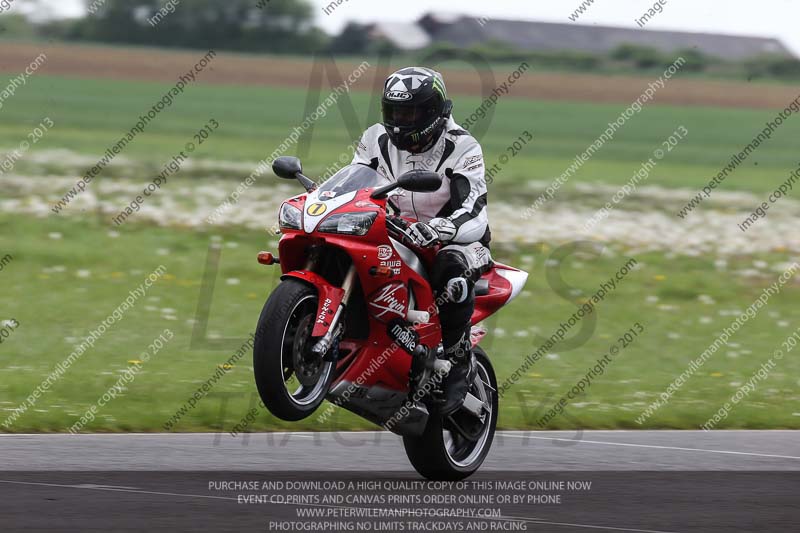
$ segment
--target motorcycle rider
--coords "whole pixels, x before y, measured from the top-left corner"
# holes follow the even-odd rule
[[[353,162],[369,166],[391,181],[411,170],[435,171],[443,177],[442,186],[436,192],[418,193],[399,190],[390,199],[403,216],[418,220],[408,228],[408,233],[416,245],[423,247],[441,242],[443,246],[438,252],[431,273],[431,281],[435,293],[442,333],[445,356],[453,365],[444,382],[444,397],[440,399],[440,411],[447,415],[461,406],[475,372],[475,362],[471,352],[470,321],[474,308],[474,284],[491,265],[489,246],[491,236],[488,224],[485,170],[481,146],[470,134],[456,123],[452,116],[453,103],[448,98],[442,74],[428,68],[408,67],[393,73],[385,83],[382,99],[382,121],[366,130],[358,144]]]

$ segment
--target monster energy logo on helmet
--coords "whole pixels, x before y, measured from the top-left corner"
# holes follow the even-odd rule
[[[434,89],[438,91],[441,95],[444,100],[447,100],[447,94],[445,84],[442,76],[439,72],[434,72],[434,78],[433,85]]]

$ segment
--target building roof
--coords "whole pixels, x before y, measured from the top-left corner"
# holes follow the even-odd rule
[[[432,37],[419,24],[411,22],[377,22],[369,27],[370,34],[374,38],[378,37],[386,39],[399,49],[410,50],[424,48],[432,43]]]
[[[420,26],[424,27],[434,41],[446,42],[459,47],[465,47],[490,42],[504,42],[521,50],[575,50],[591,52],[605,52],[610,51],[622,44],[630,44],[653,47],[663,52],[673,52],[679,49],[696,49],[704,54],[730,60],[738,60],[769,53],[794,57],[793,53],[777,39],[745,36],[653,30],[643,30],[605,26],[491,19],[480,21],[474,18],[464,16],[451,23],[446,22],[440,18],[429,15],[419,20]]]

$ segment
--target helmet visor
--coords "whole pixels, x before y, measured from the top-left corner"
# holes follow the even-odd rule
[[[418,105],[401,104],[384,101],[382,105],[383,120],[386,125],[404,128],[423,129],[435,119],[437,112],[437,108],[436,101],[433,99]]]

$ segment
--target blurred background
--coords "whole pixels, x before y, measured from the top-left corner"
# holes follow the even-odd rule
[[[245,342],[278,275],[254,261],[258,250],[277,250],[277,237],[270,233],[282,200],[301,191],[298,185],[276,180],[267,165],[277,155],[299,155],[309,177],[325,177],[348,162],[361,132],[379,120],[379,96],[386,76],[405,65],[428,66],[442,71],[455,104],[454,117],[481,141],[491,175],[489,206],[495,259],[531,272],[520,299],[487,323],[486,347],[503,381],[590,296],[632,258],[637,265],[598,306],[596,318],[528,370],[502,402],[501,428],[528,428],[638,321],[645,329],[581,398],[545,425],[549,428],[698,428],[799,328],[798,283],[793,279],[704,364],[669,402],[642,421],[640,415],[738,316],[800,256],[797,192],[790,191],[744,231],[738,226],[799,168],[800,119],[791,114],[706,198],[687,210],[686,205],[800,95],[800,41],[796,29],[800,6],[790,1],[677,3],[581,1],[551,3],[408,1],[399,5],[357,0],[100,0],[86,1],[4,0],[0,2],[0,320],[5,330],[0,347],[0,420],[17,413],[4,432],[65,432],[128,368],[138,368],[137,376],[83,431],[161,431],[170,419],[172,431],[229,431],[254,407],[259,413],[250,430],[370,428],[369,424],[341,411],[320,427],[313,417],[298,425],[276,421],[258,406],[249,354],[230,365],[227,361]],[[788,356],[717,426],[721,428],[800,428],[800,363]],[[161,264],[167,272],[31,406],[17,412],[33,390]],[[175,422],[178,409],[219,369],[225,371],[211,393]],[[141,355],[167,327],[175,336],[149,361],[142,364]],[[594,224],[586,225],[614,197],[613,208]],[[620,197],[618,190],[637,176],[635,190]],[[613,122],[614,134],[597,144]]]

